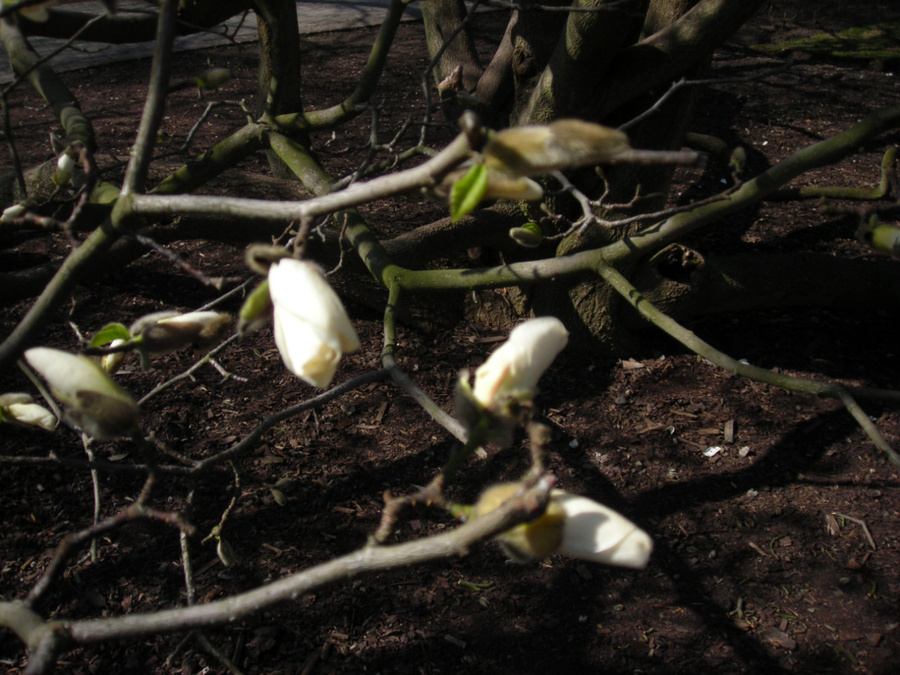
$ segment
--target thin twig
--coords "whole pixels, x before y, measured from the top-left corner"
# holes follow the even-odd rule
[[[432,399],[397,365],[395,356],[397,343],[396,328],[396,315],[400,300],[400,286],[394,283],[389,290],[389,296],[384,315],[384,346],[382,352],[382,364],[388,371],[393,381],[419,405],[433,419],[456,438],[462,442],[466,442],[468,434],[464,426],[457,420],[447,413]]]
[[[843,518],[860,525],[869,544],[873,551],[877,549],[876,545],[867,524],[862,520],[851,516],[836,512],[832,512],[832,515]]]
[[[652,106],[639,115],[618,127],[620,130],[624,131],[638,124],[659,110],[667,100],[682,88],[690,86],[701,86],[730,83],[748,82],[781,73],[793,67],[793,61],[789,61],[783,65],[760,72],[741,76],[722,78],[715,78],[695,80],[688,80],[683,78],[673,83],[667,91],[655,101]]]
[[[93,489],[93,504],[92,525],[96,527],[99,522],[100,512],[100,502],[99,473],[94,467],[90,472]],[[93,439],[83,432],[81,436],[83,447],[89,461],[93,462],[95,458],[91,445]],[[98,541],[97,537],[93,537],[91,541],[90,550],[90,555],[92,562],[96,562],[98,555]]]
[[[496,510],[449,531],[417,540],[389,546],[367,546],[345,555],[238,595],[200,605],[106,618],[70,621],[65,624],[73,644],[85,645],[146,635],[156,635],[230,623],[281,603],[291,601],[325,586],[367,573],[417,565],[453,556],[465,555],[476,544],[522,522],[533,520],[543,512],[549,500],[553,480],[541,480],[529,489],[509,500]]]
[[[205,354],[189,368],[157,386],[137,401],[139,406],[166,389],[185,379],[191,378],[196,371],[204,365],[210,362],[214,356],[226,348],[226,347],[240,338],[239,334],[233,334],[226,339],[214,348]]]

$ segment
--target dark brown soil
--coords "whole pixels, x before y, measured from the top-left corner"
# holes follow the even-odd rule
[[[648,570],[631,572],[558,557],[528,567],[510,564],[493,544],[459,560],[360,578],[225,628],[207,631],[210,641],[247,673],[632,673],[895,672],[900,655],[900,485],[897,474],[839,403],[789,393],[732,376],[660,338],[650,351],[616,364],[565,352],[544,378],[536,412],[554,431],[549,465],[563,487],[617,507],[652,533],[657,546]],[[372,384],[279,425],[234,466],[240,485],[223,469],[195,486],[193,520],[204,537],[217,523],[232,496],[240,496],[223,530],[239,561],[227,570],[217,560],[214,541],[193,544],[198,601],[220,599],[349,551],[363,544],[378,523],[385,489],[399,495],[427,482],[445,461],[453,440],[392,384]],[[898,78],[881,63],[830,62],[802,55],[791,70],[763,80],[715,85],[704,90],[693,129],[747,145],[749,175],[897,100]],[[891,388],[900,382],[895,313],[792,310],[703,319],[690,328],[729,354],[785,373]],[[225,350],[217,360],[238,381],[207,366],[142,405],[142,426],[179,452],[195,459],[211,455],[247,434],[267,415],[314,393],[285,370],[267,328]],[[98,560],[80,556],[42,606],[49,618],[110,617],[185,603],[177,532],[160,523],[123,528],[101,541]],[[90,525],[93,506],[89,473],[60,466],[3,463],[0,497],[0,593],[5,600],[23,596],[42,572],[63,535]],[[75,350],[75,327],[90,335],[109,320],[128,322],[152,310],[192,310],[218,295],[153,253],[80,288],[42,342]],[[703,231],[692,243],[706,251],[815,249],[860,257],[853,218],[823,214],[814,203],[772,203]],[[848,10],[840,0],[810,4],[795,0],[774,3],[715,58],[711,76],[735,76],[780,65],[786,57],[761,56],[748,45],[878,21],[891,2]],[[127,158],[143,98],[149,63],[133,62],[64,75],[94,123],[105,166]],[[462,323],[429,333],[405,327],[401,332],[401,364],[445,409],[452,410],[452,383],[459,368],[476,366],[494,346],[496,335]],[[78,673],[227,673],[221,662],[176,634],[154,638],[75,649],[65,655],[61,671]],[[321,34],[304,41],[306,106],[329,106],[349,92],[370,45],[373,30]],[[419,25],[403,26],[379,95],[381,139],[388,141],[407,117],[421,118],[420,77],[426,63]],[[211,64],[231,68],[234,78],[216,97],[253,101],[257,55],[253,44],[178,55],[178,72],[193,73]],[[45,160],[48,114],[32,93],[19,89],[10,99],[14,133],[27,166]],[[51,435],[3,426],[1,455],[83,459],[79,439],[67,429]],[[799,184],[876,184],[883,148],[900,140],[895,132],[843,162],[800,178]],[[486,482],[517,477],[528,467],[521,443],[470,465],[451,494],[470,500]],[[358,165],[370,117],[314,141],[327,169],[341,176]],[[247,278],[242,249],[186,242],[172,248],[207,275]],[[444,214],[435,206],[406,199],[367,210],[378,232],[405,231]],[[161,133],[163,150],[175,150],[206,105],[191,89],[173,93]],[[364,350],[344,359],[338,381],[377,367],[382,337],[376,314],[355,308]],[[234,195],[285,195],[260,154],[216,188]],[[159,359],[149,374],[130,361],[119,381],[138,397],[191,365],[192,355],[178,353]],[[63,253],[67,241],[41,236],[0,253],[2,265],[23,267]],[[137,495],[142,477],[128,472],[101,475],[102,513],[112,515]],[[199,150],[243,124],[244,113],[234,106],[217,108],[194,141]],[[405,540],[453,526],[449,516],[424,509],[402,523],[396,538]],[[679,177],[679,192],[698,198],[720,187],[715,166]],[[0,662],[14,673],[26,662],[23,647],[10,632],[1,632]],[[900,438],[900,414],[868,404],[866,411],[895,446]],[[177,511],[192,486],[167,478],[156,503]],[[139,460],[124,442],[96,449],[122,465]],[[0,335],[7,335],[29,306],[19,302],[0,316]],[[2,374],[0,393],[30,387],[19,373]],[[286,504],[278,505],[270,489],[282,478]],[[159,176],[182,162],[175,155],[159,164]],[[485,37],[498,34],[496,17],[486,20]],[[398,145],[412,144],[418,129],[413,125]]]

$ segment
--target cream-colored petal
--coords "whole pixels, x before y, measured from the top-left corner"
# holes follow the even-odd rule
[[[49,431],[55,430],[57,422],[56,417],[48,410],[42,406],[34,403],[15,403],[7,407],[8,414],[17,422],[22,424],[40,427]]]
[[[274,332],[276,344],[287,368],[294,374],[313,386],[324,389],[329,386],[335,374],[342,354],[339,341],[287,312],[283,312],[276,306],[274,313]]]
[[[269,290],[272,302],[275,307],[318,329],[322,332],[337,336],[342,353],[350,353],[359,348],[360,342],[342,303],[317,266],[309,262],[286,258],[272,265],[269,271]]]
[[[32,403],[33,401],[32,397],[26,393],[19,393],[15,392],[13,393],[8,393],[0,395],[0,408],[4,408],[14,404]]]
[[[562,506],[565,512],[565,528],[560,552],[579,558],[607,564],[633,568],[645,568],[653,549],[653,542],[649,535],[619,513],[588,498],[559,491],[553,491],[552,500]]]
[[[477,369],[473,390],[475,399],[483,406],[490,409],[501,397],[520,396],[530,399],[540,378],[566,344],[568,339],[568,333],[562,323],[554,317],[541,317],[524,322],[514,329],[505,343],[489,356],[487,361]]]

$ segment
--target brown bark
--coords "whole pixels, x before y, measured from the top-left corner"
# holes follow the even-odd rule
[[[467,16],[467,10],[463,0],[429,0],[420,4],[424,22],[426,41],[429,52],[433,58],[442,50],[441,55],[434,67],[433,74],[435,84],[439,83],[452,74],[457,67],[461,68],[461,88],[467,91],[473,91],[483,70],[473,41],[467,31],[463,30],[454,35]]]

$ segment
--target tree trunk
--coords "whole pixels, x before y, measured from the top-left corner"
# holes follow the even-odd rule
[[[433,70],[435,85],[452,75],[457,68],[461,69],[459,74],[460,80],[458,86],[466,91],[473,91],[483,70],[474,43],[468,31],[463,30],[454,35],[467,16],[467,10],[463,0],[429,0],[420,4],[423,17],[427,47],[432,58],[443,50]]]
[[[302,111],[300,41],[295,1],[291,0],[255,0],[260,42],[260,63],[257,113],[270,122],[278,115]],[[294,178],[293,173],[274,152],[268,151],[267,156],[274,174],[280,178]],[[293,139],[308,146],[309,140],[305,133],[302,137]]]

